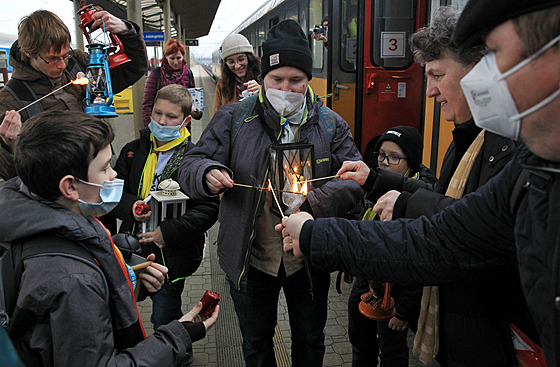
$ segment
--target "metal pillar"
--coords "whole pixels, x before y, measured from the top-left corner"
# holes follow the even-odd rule
[[[171,37],[171,9],[170,0],[164,0],[163,4],[164,24],[164,35],[165,43],[167,43]]]
[[[142,113],[142,105],[143,93],[145,85],[146,76],[142,76],[132,87],[134,117],[134,125],[135,137],[139,139],[139,131],[144,128]],[[141,34],[143,32],[143,26],[142,11],[141,0],[128,0],[127,5],[127,15],[128,19],[139,25]]]
[[[84,51],[84,37],[82,31],[80,27],[81,22],[77,13],[81,7],[80,0],[73,0],[74,18],[75,34],[75,38],[76,48],[81,50]]]

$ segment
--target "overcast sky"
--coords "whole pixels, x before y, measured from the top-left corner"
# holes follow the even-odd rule
[[[223,39],[244,20],[268,0],[221,0],[216,16],[211,28],[209,35],[199,39],[199,47],[192,47],[192,54],[198,54],[204,53],[209,56],[214,49],[217,48]],[[27,0],[15,2],[7,0],[2,0],[3,4],[10,2],[12,6],[3,6],[0,12],[0,33],[17,34],[17,24],[22,17],[38,9],[46,9],[55,12],[67,25],[74,40],[75,38],[74,34],[73,5],[70,0]]]

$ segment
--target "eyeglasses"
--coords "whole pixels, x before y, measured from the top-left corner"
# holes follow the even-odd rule
[[[71,52],[73,52],[72,48],[70,48],[70,50],[67,54],[62,57],[47,57],[46,59],[44,58],[39,54],[38,55],[41,60],[47,64],[56,63],[60,61],[64,61],[65,62],[67,61],[72,57]]]
[[[247,58],[245,56],[241,56],[236,59],[235,60],[230,58],[229,57],[226,61],[226,64],[229,66],[233,66],[237,63],[243,63],[245,62]]]
[[[387,155],[383,153],[375,152],[374,151],[374,156],[378,163],[381,163],[387,159],[388,164],[393,165],[399,165],[401,160],[406,160],[407,158],[406,157],[402,157],[392,154]]]

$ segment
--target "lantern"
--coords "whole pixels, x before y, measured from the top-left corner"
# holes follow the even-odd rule
[[[164,221],[171,218],[179,218],[186,212],[188,196],[179,190],[179,184],[170,179],[161,182],[158,186],[158,190],[149,192],[151,193],[144,201],[148,203],[151,209],[152,213],[148,221],[142,223],[142,232],[149,232],[153,231]]]
[[[85,0],[80,2],[83,6],[77,13],[80,17],[80,27],[89,44],[96,43],[103,44],[107,51],[109,69],[113,69],[131,61],[124,52],[122,43],[118,37],[110,32],[106,32],[103,26],[94,31],[92,30],[92,26],[95,20],[93,14],[98,11],[93,4],[85,5]]]
[[[370,289],[370,292],[362,294],[360,303],[359,304],[359,311],[369,319],[381,321],[390,319],[396,313],[394,299],[389,295],[392,287],[392,283],[384,283],[384,293],[383,298],[380,299],[376,297],[371,284],[369,285]]]
[[[102,44],[89,44],[87,47],[89,51],[88,62],[86,68],[86,76],[89,81],[86,91],[86,103],[85,112],[93,116],[102,117],[117,117],[113,103],[113,96],[109,71],[107,55]]]
[[[270,146],[271,172],[271,179],[274,189],[280,190],[279,195],[283,211],[287,216],[296,211],[303,202],[309,189],[307,181],[313,179],[314,169],[314,150],[312,144],[294,143],[288,144],[274,144]],[[277,212],[273,206],[272,211]]]

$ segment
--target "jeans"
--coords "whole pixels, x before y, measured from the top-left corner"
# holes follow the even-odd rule
[[[330,273],[322,272],[311,275],[313,283],[312,296],[310,283],[306,269],[302,269],[290,276],[286,275],[282,264],[277,277],[272,276],[258,270],[251,266],[247,276],[247,287],[239,291],[234,283],[230,281],[230,291],[238,318],[243,338],[243,350],[246,366],[257,366],[272,367],[277,366],[273,348],[273,339],[277,318],[279,293],[282,287],[286,298],[292,338],[292,366],[321,367],[325,350],[323,330],[327,319],[327,301],[330,282]]]
[[[161,326],[165,325],[174,320],[180,319],[183,315],[181,308],[182,301],[181,296],[184,288],[185,278],[172,283],[166,280],[159,291],[151,295],[153,306],[152,313],[150,321],[151,321],[155,330]]]
[[[409,351],[407,341],[407,330],[403,331],[397,331],[393,330],[388,327],[389,320],[381,321],[376,321],[368,318],[361,314],[358,308],[361,294],[369,291],[368,281],[361,278],[356,278],[348,302],[348,331],[349,339],[352,345],[352,367],[378,366],[378,354],[381,352],[381,367],[404,367],[408,366]]]

